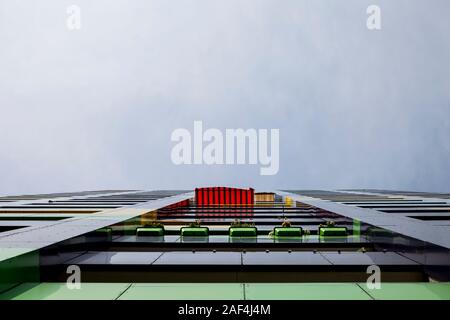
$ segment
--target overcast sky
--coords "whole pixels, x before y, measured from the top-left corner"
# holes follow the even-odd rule
[[[186,188],[209,185],[250,186],[261,188],[378,188],[429,191],[450,191],[450,18],[450,1],[398,0],[394,1],[336,0],[158,0],[70,0],[23,1],[0,0],[0,194],[15,194],[112,188]],[[276,176],[260,176],[258,166],[175,166],[170,159],[172,131],[177,128],[193,129],[193,120],[202,120],[205,128],[280,128],[280,170]],[[372,3],[381,7],[382,30],[372,32],[366,28],[366,9]],[[81,30],[70,31],[66,25],[68,5],[81,7]]]

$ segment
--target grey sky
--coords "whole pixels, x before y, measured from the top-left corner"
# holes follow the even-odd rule
[[[0,194],[7,194],[111,188],[184,188],[205,185],[233,185],[266,188],[381,188],[415,190],[450,191],[450,81],[449,0],[400,0],[392,1],[370,0],[285,0],[281,1],[243,0],[140,0],[126,1],[72,0],[20,1],[0,0]],[[276,176],[259,176],[259,166],[174,166],[170,160],[172,130],[182,127],[192,130],[194,120],[202,120],[205,127],[228,128],[280,128],[280,170]],[[382,13],[382,31],[369,31],[366,27],[366,9],[369,4],[380,5]],[[71,3],[81,7],[82,30],[70,32],[66,27],[66,9]]]

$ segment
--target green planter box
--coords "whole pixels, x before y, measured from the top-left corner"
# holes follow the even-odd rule
[[[367,235],[371,237],[388,237],[392,238],[394,237],[394,233],[388,230],[380,228],[368,228],[367,231]]]
[[[95,231],[97,234],[104,235],[111,235],[112,233],[112,229],[108,227],[104,228],[102,228]]]
[[[142,227],[136,229],[136,235],[139,236],[164,236],[164,228],[160,227]]]
[[[255,227],[230,227],[229,230],[229,236],[232,237],[256,237],[257,235],[257,228]]]
[[[207,227],[182,227],[180,230],[181,236],[187,236],[191,237],[192,236],[197,237],[197,236],[201,237],[205,237],[209,236],[209,228]]]
[[[303,232],[302,228],[300,227],[275,227],[274,230],[274,236],[277,237],[301,237]]]
[[[112,238],[112,229],[108,227],[104,228],[102,228],[95,231],[94,233],[96,237],[98,237],[106,239],[108,241],[110,241]]]
[[[319,229],[319,235],[322,236],[347,236],[347,228],[345,227],[322,227],[320,228]]]

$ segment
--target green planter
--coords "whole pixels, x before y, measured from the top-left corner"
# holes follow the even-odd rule
[[[394,237],[394,233],[388,230],[380,228],[368,228],[367,231],[367,235],[371,237],[379,237],[392,238]]]
[[[182,227],[180,230],[181,236],[196,237],[205,237],[209,236],[209,228],[207,227]]]
[[[141,227],[136,229],[136,236],[164,236],[164,228],[162,227]]]
[[[108,227],[104,227],[106,228],[102,228],[95,231],[97,234],[104,235],[109,235],[109,237],[112,233],[112,229]]]
[[[345,227],[320,227],[319,230],[319,235],[322,236],[347,236],[347,228]]]
[[[257,235],[257,228],[255,227],[230,227],[229,230],[229,236],[232,237],[256,237]]]
[[[112,237],[112,230],[110,227],[107,227],[99,229],[94,232],[96,238],[97,237],[102,238],[102,239],[106,239],[107,241],[111,241]]]
[[[274,230],[274,236],[277,237],[301,237],[303,232],[302,228],[300,227],[275,227]]]

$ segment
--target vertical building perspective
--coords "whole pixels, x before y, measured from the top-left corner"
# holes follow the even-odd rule
[[[450,299],[450,194],[371,190],[260,190],[223,187],[208,187],[189,190],[144,191],[140,190],[112,190],[0,197],[0,299],[189,299],[244,300],[284,299],[289,300],[323,299],[364,300]]]

